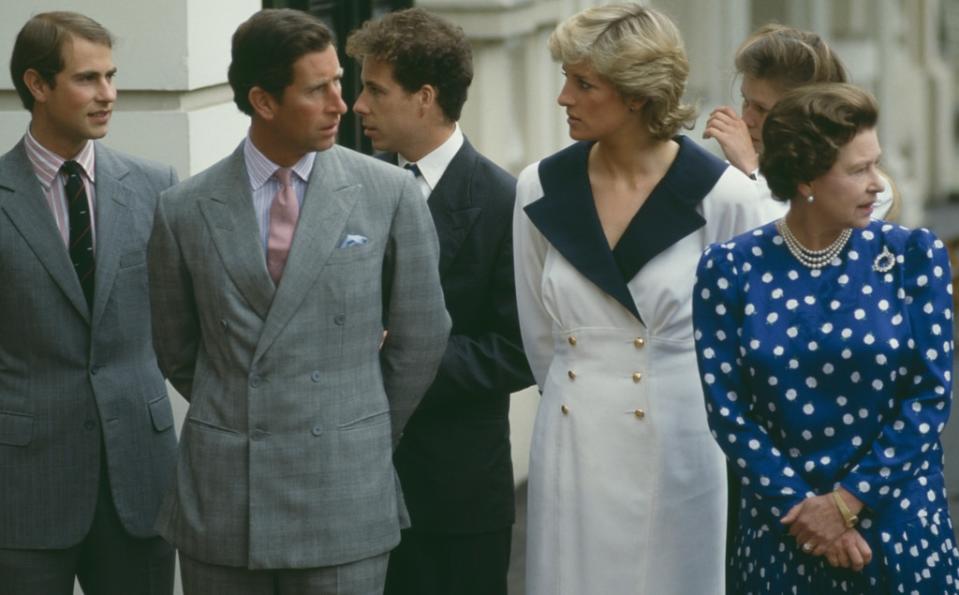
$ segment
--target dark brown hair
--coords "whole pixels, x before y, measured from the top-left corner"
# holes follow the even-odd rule
[[[798,88],[784,95],[767,116],[763,128],[763,152],[760,157],[760,169],[776,199],[786,201],[796,197],[798,185],[815,179],[829,171],[835,163],[840,149],[861,132],[875,127],[878,120],[878,104],[871,94],[853,85],[842,83],[822,83]]]
[[[737,50],[735,57],[735,66],[738,73],[756,79],[768,81],[787,91],[806,84],[831,82],[836,83],[849,82],[846,70],[841,61],[818,34],[771,23],[761,27],[748,37]]]
[[[111,48],[113,44],[113,37],[102,25],[90,18],[74,12],[56,11],[37,14],[27,21],[17,36],[10,61],[10,71],[12,80],[23,105],[28,111],[32,111],[34,104],[34,98],[23,79],[27,70],[34,69],[52,89],[55,85],[55,76],[64,69],[63,47],[66,42],[76,37]]]
[[[349,36],[346,47],[347,54],[356,59],[372,58],[392,65],[394,78],[408,94],[417,91],[424,85],[431,85],[438,90],[437,100],[446,119],[450,121],[458,121],[473,77],[471,48],[462,29],[417,7],[391,13],[378,20],[366,22]]]
[[[228,79],[234,94],[234,101],[240,110],[248,115],[253,115],[254,110],[249,101],[249,92],[254,87],[258,87],[269,93],[278,101],[282,101],[284,89],[293,82],[293,65],[300,58],[308,53],[325,51],[332,44],[333,36],[327,26],[317,18],[299,10],[287,9],[265,9],[256,13],[238,27],[232,38],[231,62],[228,72]]]

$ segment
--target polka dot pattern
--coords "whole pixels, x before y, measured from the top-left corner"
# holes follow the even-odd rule
[[[942,450],[938,436],[947,419],[951,393],[952,323],[949,259],[944,246],[932,233],[874,221],[864,230],[854,230],[848,245],[832,263],[815,272],[800,265],[785,247],[773,223],[708,249],[701,258],[694,295],[694,325],[701,376],[712,380],[704,385],[710,429],[740,475],[743,486],[738,540],[733,552],[737,593],[860,593],[868,591],[959,593],[959,554],[953,540],[942,475]],[[861,531],[873,549],[875,561],[862,573],[834,570],[822,560],[800,553],[793,539],[779,530],[779,518],[808,495],[827,493],[840,484],[866,504]],[[885,247],[897,257],[892,270],[880,273],[871,266]]]

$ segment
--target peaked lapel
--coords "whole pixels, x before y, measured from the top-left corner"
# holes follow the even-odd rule
[[[266,260],[260,237],[260,232],[253,206],[252,195],[241,143],[236,151],[221,163],[222,169],[214,174],[211,195],[199,198],[201,209],[222,262],[233,282],[256,313],[263,319],[267,317],[274,295],[275,287],[266,267]]]
[[[465,137],[463,144],[449,164],[428,199],[428,205],[435,225],[440,247],[440,261],[439,268],[440,276],[444,277],[475,222],[481,213],[481,207],[473,204],[471,193],[473,182],[473,176],[478,154]]]
[[[288,258],[281,281],[277,289],[253,358],[254,363],[270,348],[280,333],[299,308],[343,234],[345,226],[362,190],[362,185],[350,179],[343,160],[343,149],[335,145],[331,149],[317,152]]]
[[[95,327],[102,315],[116,276],[120,253],[126,245],[124,239],[130,223],[129,197],[135,194],[134,190],[124,184],[123,180],[128,174],[128,168],[111,153],[99,145],[95,143],[96,211],[97,241],[95,257],[95,284],[92,320]]]
[[[50,275],[85,321],[90,322],[90,310],[51,211],[45,199],[39,182],[34,174],[22,139],[0,162],[0,208],[8,217]]]
[[[725,170],[726,164],[713,157],[683,135],[674,139],[679,145],[679,152],[665,175],[630,222],[614,250],[610,250],[597,214],[588,175],[588,157],[591,143],[579,142],[543,160],[539,167],[539,175],[545,196],[525,206],[525,210],[535,226],[571,265],[599,288],[617,301],[642,322],[628,283],[650,260],[706,223],[696,208]]]

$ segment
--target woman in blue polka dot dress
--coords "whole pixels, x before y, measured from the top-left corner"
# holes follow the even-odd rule
[[[786,217],[709,249],[701,256],[694,296],[694,324],[698,359],[711,431],[740,476],[743,488],[739,524],[733,549],[731,584],[736,594],[916,593],[921,595],[959,592],[959,560],[945,492],[939,436],[948,417],[951,397],[952,321],[949,259],[944,245],[930,232],[870,220],[876,196],[884,186],[876,168],[880,153],[876,132],[877,106],[873,97],[849,84],[822,84],[789,92],[770,113],[764,125],[761,169],[775,195],[791,199]]]

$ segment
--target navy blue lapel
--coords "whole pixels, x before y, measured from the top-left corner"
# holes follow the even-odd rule
[[[714,186],[727,167],[726,163],[712,155],[684,136],[678,136],[673,139],[680,145],[678,154],[663,178],[631,221],[613,251],[615,260],[624,280],[629,281],[653,258],[704,225],[705,220],[696,208]]]
[[[684,136],[678,136],[679,152],[666,174],[630,223],[614,250],[610,251],[597,214],[588,177],[588,156],[591,143],[577,143],[541,161],[538,171],[545,196],[525,207],[526,214],[548,241],[582,274],[603,291],[615,299],[642,322],[641,318],[627,284],[649,260],[704,225],[705,221],[697,210],[698,204],[713,187],[727,166]]]

